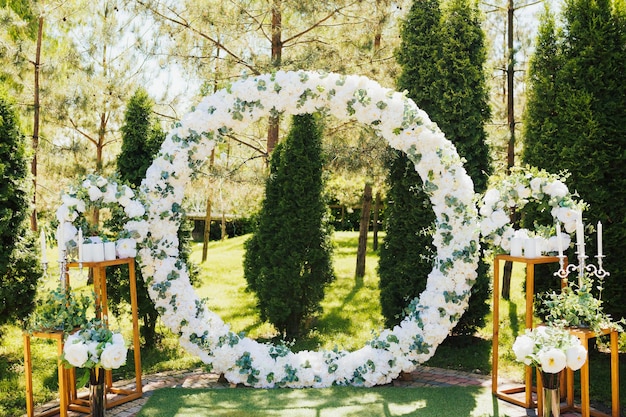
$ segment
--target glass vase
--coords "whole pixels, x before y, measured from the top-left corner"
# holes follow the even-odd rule
[[[105,417],[106,413],[105,394],[105,370],[101,368],[90,368],[90,387],[89,396],[91,417]]]
[[[553,373],[541,372],[543,401],[542,417],[560,417],[560,393],[559,384],[560,382],[559,373]]]

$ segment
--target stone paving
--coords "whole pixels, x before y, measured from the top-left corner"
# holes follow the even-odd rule
[[[205,372],[201,369],[166,372],[143,376],[143,397],[138,399],[121,404],[107,410],[107,417],[134,417],[141,409],[155,390],[167,387],[192,388],[236,388],[236,386],[220,379],[219,375]],[[491,376],[438,368],[426,367],[418,367],[415,371],[405,374],[390,384],[399,387],[424,387],[469,386],[491,387]],[[537,416],[535,409],[526,409],[502,400],[497,399],[499,416],[518,417]],[[36,410],[36,415],[43,413],[50,417],[56,417],[60,414],[50,414],[49,410],[58,408],[58,403],[52,402]],[[134,380],[132,381],[119,381],[113,384],[116,388],[134,389]],[[581,413],[569,412],[561,413],[561,417],[578,417]],[[85,417],[82,413],[71,411],[67,414],[71,417]]]

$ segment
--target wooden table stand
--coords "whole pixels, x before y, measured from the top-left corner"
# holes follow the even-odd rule
[[[575,411],[580,412],[582,417],[588,417],[592,416],[601,417],[620,417],[619,388],[619,363],[618,332],[613,329],[604,329],[599,335],[588,329],[574,328],[570,328],[570,333],[578,338],[581,342],[584,348],[588,350],[589,339],[590,340],[599,336],[610,335],[611,375],[611,414],[607,414],[590,408],[589,379],[590,374],[589,367],[589,357],[580,370],[580,380],[581,392],[580,405],[575,404],[574,399],[574,371],[568,368],[565,370],[567,396],[565,405],[561,407],[561,411]],[[541,378],[537,378],[538,382],[538,387],[537,404],[538,410],[542,410],[543,398],[543,394],[541,388]]]
[[[69,402],[69,381],[70,369],[65,369],[61,360],[61,356],[63,352],[64,340],[64,334],[60,331],[54,332],[34,332],[31,334],[24,332],[23,336],[24,346],[24,356],[26,395],[26,406],[27,416],[31,417],[35,416],[33,394],[32,371],[31,338],[34,337],[56,340],[57,348],[57,365],[58,373],[59,395],[60,401],[59,406],[45,411],[37,416],[44,417],[55,415],[62,417],[67,417],[67,413]]]
[[[132,344],[134,355],[135,377],[135,389],[121,389],[113,387],[112,371],[108,370],[105,374],[105,382],[106,392],[105,401],[106,409],[143,397],[142,385],[141,362],[136,281],[135,258],[130,258],[99,262],[85,262],[81,267],[93,269],[93,279],[97,317],[107,325],[108,309],[106,278],[106,267],[128,264],[129,272],[130,292],[133,334]],[[55,415],[62,417],[68,417],[68,410],[90,413],[90,404],[88,398],[78,396],[76,384],[75,368],[65,369],[60,358],[63,351],[64,336],[62,332],[39,332],[31,334],[24,333],[24,344],[26,387],[26,399],[27,417],[35,417],[33,394],[32,374],[31,337],[39,337],[57,340],[59,391],[60,406],[37,415],[37,417],[45,417]],[[68,268],[75,268],[81,266],[77,263],[68,263]],[[66,276],[66,286],[70,285],[68,272]]]
[[[528,409],[534,408],[535,404],[532,397],[533,389],[533,371],[531,366],[525,366],[524,385],[521,385],[505,389],[499,389],[498,370],[499,332],[500,322],[499,316],[500,298],[500,261],[508,261],[522,263],[526,265],[526,274],[525,325],[527,329],[533,328],[533,309],[534,287],[534,266],[538,264],[558,263],[560,258],[553,256],[544,256],[533,258],[517,257],[505,254],[500,254],[495,257],[493,267],[494,271],[493,292],[493,327],[492,350],[492,394],[503,400]],[[523,399],[512,394],[520,394],[524,393]]]

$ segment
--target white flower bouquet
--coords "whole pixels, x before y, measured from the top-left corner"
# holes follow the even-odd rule
[[[63,362],[67,365],[79,368],[93,368],[100,367],[108,370],[113,369],[117,369],[125,364],[128,350],[122,335],[112,331],[105,327],[98,321],[94,321],[75,333],[69,335],[65,342],[62,358]]]
[[[541,326],[536,328],[526,330],[525,334],[518,336],[515,341],[512,348],[517,360],[527,365],[538,367],[542,372],[555,374],[560,372],[567,367],[574,371],[580,369],[586,361],[587,357],[587,351],[582,345],[579,339],[572,335],[565,328],[550,326]]]

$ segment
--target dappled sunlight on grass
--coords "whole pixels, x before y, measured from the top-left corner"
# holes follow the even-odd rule
[[[268,390],[232,389],[198,390],[165,389],[157,391],[147,402],[138,417],[202,416],[257,416],[289,417],[298,416],[314,417],[327,416],[337,417],[350,416],[386,417],[395,416],[413,416],[426,417],[459,416],[477,417],[482,416],[502,416],[494,405],[489,389],[476,387],[412,388],[377,387],[373,388],[333,387],[334,388],[290,390],[276,389]]]

